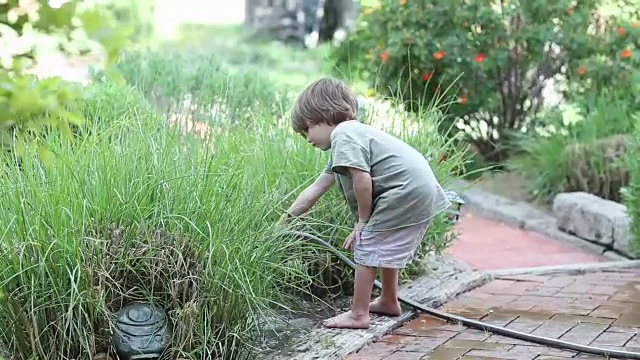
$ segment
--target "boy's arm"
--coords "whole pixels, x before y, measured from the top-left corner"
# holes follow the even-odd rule
[[[309,186],[303,190],[286,212],[290,216],[299,216],[307,212],[317,201],[323,195],[331,188],[335,182],[334,176],[332,173],[324,172]]]
[[[348,167],[352,180],[354,194],[357,202],[359,219],[358,222],[364,224],[368,221],[372,212],[373,200],[373,194],[372,196],[373,189],[371,175],[367,172],[359,169]]]
[[[358,208],[358,223],[360,228],[367,223],[373,211],[373,188],[372,179],[370,174],[371,168],[371,157],[369,145],[366,139],[361,136],[357,133],[352,133],[347,131],[343,131],[335,135],[332,141],[332,170],[341,173],[349,173],[352,182],[353,192]]]

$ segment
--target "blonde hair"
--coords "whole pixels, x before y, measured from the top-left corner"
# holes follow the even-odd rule
[[[316,124],[325,123],[331,125],[336,125],[345,121],[356,119],[358,106],[357,98],[347,86],[342,82],[336,79],[328,78],[322,78],[309,85],[299,96],[292,110],[292,126],[295,131],[300,134],[306,134],[310,124]]]

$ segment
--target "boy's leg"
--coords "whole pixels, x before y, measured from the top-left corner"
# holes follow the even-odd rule
[[[351,311],[339,315],[324,321],[325,326],[331,328],[339,328],[362,329],[368,328],[370,324],[369,306],[373,285],[376,275],[376,268],[367,266],[357,265],[355,273],[353,302]]]
[[[412,258],[427,229],[428,222],[410,226],[386,233],[384,242],[379,245],[378,250],[381,259],[382,279],[382,289],[381,296],[375,300],[370,305],[370,312],[382,315],[391,316],[397,316],[401,315],[402,311],[398,298],[399,270],[405,267]]]
[[[371,313],[389,316],[397,316],[401,315],[402,311],[398,298],[399,269],[393,268],[381,268],[382,276],[382,289],[380,297],[379,297],[370,304],[369,308]]]

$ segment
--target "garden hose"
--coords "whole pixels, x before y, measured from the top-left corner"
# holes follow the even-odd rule
[[[453,323],[458,323],[471,328],[525,341],[541,345],[562,349],[567,349],[579,352],[602,356],[609,358],[632,359],[640,359],[640,353],[607,349],[578,344],[561,340],[543,337],[522,332],[478,321],[447,313],[427,307],[413,300],[399,296],[398,300],[402,303],[422,312]],[[288,234],[302,237],[324,247],[353,269],[355,270],[356,264],[348,257],[330,244],[316,236],[304,232],[296,231],[287,231],[286,234]],[[375,280],[374,285],[380,290],[382,286],[381,281]]]

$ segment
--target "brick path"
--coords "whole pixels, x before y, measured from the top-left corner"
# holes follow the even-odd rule
[[[458,238],[447,251],[448,254],[477,270],[504,269],[584,263],[593,263],[607,261],[604,257],[592,254],[572,246],[533,232],[512,227],[496,221],[488,220],[470,213],[466,213],[456,228]]]
[[[621,349],[640,353],[640,269],[635,269],[570,276],[520,276],[499,278],[448,303],[442,309],[447,312],[525,332],[572,342],[611,349]],[[572,358],[589,359],[605,359],[601,357],[541,346],[464,327],[460,325],[446,323],[436,318],[423,315],[346,359],[351,360],[416,360],[420,359],[449,360],[457,359],[472,360],[504,359],[547,360]]]

